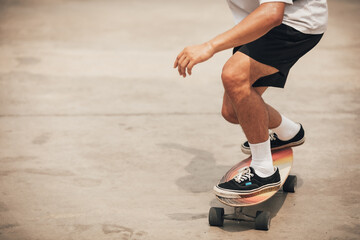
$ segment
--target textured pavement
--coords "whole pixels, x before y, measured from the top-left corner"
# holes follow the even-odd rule
[[[157,239],[360,239],[360,185],[357,179],[360,173],[360,130],[359,126],[360,106],[360,23],[360,2],[356,0],[330,0],[329,29],[318,46],[295,65],[289,77],[285,90],[270,88],[263,98],[286,116],[304,124],[308,141],[302,146],[294,149],[294,164],[292,172],[298,176],[298,188],[295,194],[278,193],[265,203],[247,210],[266,209],[272,212],[271,228],[267,232],[253,230],[255,225],[226,221],[223,228],[209,227],[207,217],[210,206],[220,206],[210,189],[232,165],[246,157],[240,150],[240,143],[246,139],[240,128],[223,120],[220,113],[223,90],[220,78],[222,66],[231,54],[230,50],[216,55],[209,61],[195,67],[190,78],[182,79],[172,67],[173,61],[180,50],[187,45],[204,42],[234,25],[226,1],[181,1],[51,0],[1,0],[0,8],[0,239],[12,240],[85,239]]]

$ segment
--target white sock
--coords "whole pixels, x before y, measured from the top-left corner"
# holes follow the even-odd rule
[[[280,126],[276,127],[278,128],[270,129],[274,132],[275,132],[279,139],[285,141],[292,139],[298,133],[300,129],[300,124],[296,123],[282,115],[281,114],[282,120]]]
[[[270,146],[270,139],[266,140],[268,141],[262,143],[254,144],[249,143],[252,155],[252,161],[250,165],[250,166],[254,168],[256,174],[263,178],[266,177],[271,176],[275,171],[274,169]]]

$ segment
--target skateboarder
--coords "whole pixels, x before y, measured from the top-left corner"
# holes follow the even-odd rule
[[[284,147],[301,145],[304,141],[305,134],[301,124],[292,121],[264,102],[262,95],[268,87],[284,88],[290,68],[305,54],[309,51],[320,41],[327,26],[327,5],[326,0],[227,0],[237,24],[229,30],[202,44],[186,47],[177,57],[174,64],[181,76],[191,75],[194,65],[207,60],[216,53],[233,47],[233,54],[225,64],[223,68],[221,77],[225,91],[223,98],[222,115],[229,123],[240,124],[246,136],[248,141],[242,144],[242,151],[252,154],[252,161],[250,167],[244,169],[231,181],[215,186],[220,192],[238,192],[242,194],[252,193],[280,185],[280,177],[278,169],[273,167],[271,149],[279,149]],[[269,128],[274,133],[269,135]]]

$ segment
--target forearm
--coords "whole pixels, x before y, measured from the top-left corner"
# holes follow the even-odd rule
[[[219,35],[213,39],[208,42],[213,48],[215,53],[227,49],[242,45],[253,41],[259,38],[264,35],[273,28],[281,24],[285,7],[285,3],[274,2],[276,3],[266,3],[261,5],[238,24],[231,29]]]
[[[281,2],[271,2],[262,4],[242,21],[233,28],[224,33],[219,35],[210,41],[205,43],[184,48],[177,57],[174,63],[174,68],[178,68],[179,74],[186,78],[186,70],[190,75],[193,67],[197,64],[205,61],[212,57],[217,52],[254,41],[265,34],[274,27],[281,24],[283,18],[285,3]]]

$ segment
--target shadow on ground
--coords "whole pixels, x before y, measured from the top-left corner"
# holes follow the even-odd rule
[[[211,152],[206,151],[173,143],[167,143],[165,144],[161,144],[161,146],[185,152],[192,155],[191,160],[185,169],[189,174],[186,176],[180,178],[175,182],[178,186],[186,191],[193,193],[200,193],[207,192],[211,191],[213,187],[218,181],[220,176],[221,176],[232,166],[217,165],[216,160]]]
[[[217,165],[216,160],[211,152],[189,147],[174,143],[165,143],[160,145],[167,148],[174,149],[185,152],[192,155],[191,161],[189,163],[185,168],[189,175],[179,178],[176,182],[177,185],[188,192],[195,193],[211,192],[213,186],[219,181],[220,177],[231,168],[231,166]],[[271,215],[271,218],[274,218],[282,207],[284,203],[288,193],[284,192],[281,190],[268,200],[260,204],[253,206],[244,208],[243,210],[247,215],[255,216],[257,211],[269,211]],[[254,223],[230,221],[225,220],[223,230],[230,232],[239,232],[254,229]],[[182,221],[199,219],[208,217],[208,213],[196,214],[192,214],[186,213],[182,214],[176,213],[178,214],[170,214],[169,217],[176,220]],[[221,203],[214,198],[209,205],[216,207],[224,207],[226,215],[227,214],[233,213],[234,209]],[[302,185],[302,180],[299,178],[299,185]]]

